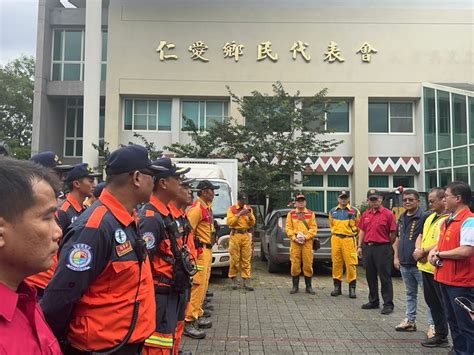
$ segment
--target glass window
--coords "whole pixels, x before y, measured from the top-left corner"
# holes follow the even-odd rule
[[[133,115],[132,109],[133,105],[133,101],[131,100],[125,100],[124,125],[124,129],[126,130],[130,130],[132,129]]]
[[[341,102],[339,103],[330,103],[327,110],[326,119],[327,130],[331,132],[349,132],[349,104],[346,102]]]
[[[402,186],[406,188],[414,188],[414,176],[394,175],[393,178],[393,187],[395,188],[399,186]]]
[[[160,130],[165,130],[169,131],[171,128],[171,100],[160,100],[124,99],[124,130],[146,130],[153,131]]]
[[[424,136],[425,150],[427,152],[436,150],[436,129],[435,131],[436,125],[435,126],[436,117],[436,112],[435,90],[430,88],[423,88],[424,94]]]
[[[465,165],[467,165],[468,161],[468,155],[467,148],[463,147],[465,148],[461,148],[455,149],[453,151],[453,160],[454,166]]]
[[[62,37],[63,31],[59,30],[55,30],[54,32],[53,47],[53,60],[62,60]]]
[[[305,192],[305,196],[307,201],[307,206],[310,210],[315,211],[324,211],[325,204],[324,191],[314,191],[310,192]]]
[[[82,37],[83,31],[65,31],[64,48],[64,61],[80,61],[83,59],[81,55],[82,45]]]
[[[63,79],[65,81],[77,81],[81,80],[81,64],[64,64],[64,68]]]
[[[438,110],[438,149],[448,148],[451,147],[450,126],[450,112],[449,93],[447,92],[437,90]]]
[[[425,175],[425,182],[426,188],[427,190],[438,186],[437,181],[437,175],[436,171],[432,171],[434,172],[426,172]]]
[[[190,130],[188,125],[187,120],[191,120],[198,129],[199,125],[199,102],[188,101],[184,101],[182,104],[183,127],[183,130]]]
[[[391,102],[390,105],[390,131],[393,133],[408,133],[413,132],[413,120],[412,103],[395,103]]]
[[[439,168],[442,168],[451,167],[451,151],[449,150],[447,151],[438,152],[438,164]]]
[[[474,146],[470,146],[469,149],[470,160],[471,164],[474,164]]]
[[[323,175],[303,175],[303,186],[306,187],[322,187],[323,185]]]
[[[469,183],[468,176],[468,168],[466,167],[462,167],[464,168],[457,168],[453,169],[454,175],[454,180],[457,181],[463,181],[467,183]]]
[[[206,127],[212,127],[213,124],[217,122],[219,123],[223,122],[224,117],[223,112],[223,110],[224,102],[206,102]]]
[[[389,177],[386,175],[369,175],[369,187],[372,188],[388,188],[389,186]]]
[[[474,97],[470,97],[468,98],[469,110],[469,115],[470,133],[470,143],[474,143]]]
[[[467,144],[467,125],[466,102],[466,96],[456,94],[452,94],[452,98],[453,102],[452,105],[453,113],[452,111],[453,123],[453,146],[458,146]]]
[[[380,132],[381,133],[388,133],[388,103],[369,103],[369,132],[376,133]]]
[[[440,186],[443,187],[447,185],[448,183],[452,181],[452,178],[451,169],[447,169],[443,170],[440,170],[439,172]]]
[[[225,101],[182,101],[182,131],[190,130],[185,118],[191,119],[199,130],[204,130],[208,127],[212,127],[215,122],[223,122],[227,117],[228,108],[227,107],[228,103]]]
[[[437,166],[436,153],[432,153],[428,154],[425,154],[425,169],[435,169]]]
[[[474,165],[471,165],[470,170],[470,177],[471,185],[474,181]]]
[[[171,101],[161,101],[160,99],[159,104],[158,129],[160,130],[169,131],[171,130]]]
[[[103,62],[106,62],[107,60],[107,55],[108,37],[108,33],[107,31],[103,31],[102,34],[102,42],[101,57]]]
[[[347,188],[349,185],[349,176],[347,175],[328,175],[328,187],[340,187]]]
[[[332,208],[338,205],[338,192],[336,191],[327,191],[327,202],[326,211],[330,211]]]
[[[66,101],[65,130],[64,143],[64,156],[72,156],[70,157],[82,156],[82,152],[83,146],[82,147],[83,129],[83,111],[82,102],[77,98],[68,98]]]

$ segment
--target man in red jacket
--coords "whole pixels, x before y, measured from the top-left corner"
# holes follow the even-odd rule
[[[464,297],[471,301],[474,300],[474,215],[469,208],[472,192],[468,184],[464,182],[455,181],[448,184],[445,194],[446,208],[451,214],[442,225],[438,245],[429,252],[429,261],[436,266],[435,273],[435,279],[440,285],[445,310],[453,341],[453,347],[456,354],[474,354],[474,323],[467,312],[455,303],[455,298]]]

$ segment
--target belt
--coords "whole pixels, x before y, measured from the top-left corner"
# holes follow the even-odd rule
[[[250,231],[247,229],[232,229],[230,230],[236,233],[247,233]]]
[[[342,234],[335,234],[336,237],[343,238],[354,238],[355,236],[346,235]]]
[[[391,244],[389,242],[385,243],[377,243],[373,242],[369,242],[365,244],[368,246],[376,246],[387,245]]]

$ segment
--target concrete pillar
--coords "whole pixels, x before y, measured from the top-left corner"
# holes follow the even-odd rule
[[[353,120],[352,124],[353,130],[354,153],[353,154],[354,159],[353,178],[353,192],[352,203],[357,205],[366,200],[366,194],[368,187],[368,154],[369,150],[368,127],[368,96],[356,96],[354,100],[353,111],[352,116]]]
[[[101,51],[102,29],[101,25],[102,15],[102,0],[88,0],[86,6],[85,37],[85,64],[84,87],[84,108],[83,131],[83,153],[82,160],[92,166],[98,166],[98,152],[93,148],[92,143],[99,144],[100,83],[101,77]]]

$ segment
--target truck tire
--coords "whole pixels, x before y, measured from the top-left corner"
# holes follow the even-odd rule
[[[263,245],[261,245],[260,257],[261,261],[265,262],[266,260],[267,262],[267,258],[264,251]]]
[[[270,256],[267,261],[267,269],[269,273],[276,273],[280,271],[281,271],[281,265],[273,261],[272,260]]]

